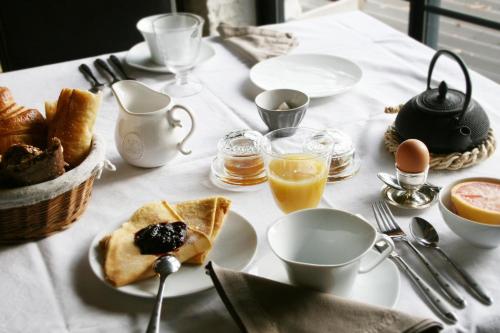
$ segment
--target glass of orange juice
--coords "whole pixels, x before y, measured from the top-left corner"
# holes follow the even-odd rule
[[[264,136],[262,144],[269,184],[275,200],[277,204],[283,212],[288,213],[298,210],[317,207],[321,199],[327,179],[329,163],[333,146],[333,139],[327,132],[301,127],[283,128],[270,132]]]

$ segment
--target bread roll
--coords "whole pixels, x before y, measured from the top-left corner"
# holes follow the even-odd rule
[[[56,178],[64,173],[65,164],[63,158],[63,150],[60,142],[57,138],[53,138],[49,143],[47,149],[43,151],[33,146],[22,144],[17,144],[10,147],[5,153],[0,164],[0,178],[7,186],[14,187],[37,184],[49,180]]]
[[[93,128],[100,103],[101,95],[97,95],[87,91],[66,88],[61,91],[57,104],[55,114],[51,115],[52,118],[49,124],[49,139],[56,137],[60,139],[64,150],[64,159],[69,165],[72,168],[78,165],[85,159],[89,152],[92,140],[93,132]]]
[[[25,144],[35,146],[40,148],[44,148],[46,144],[46,140],[47,128],[45,120],[41,113],[35,109],[30,109],[16,104],[12,97],[10,90],[5,87],[0,87],[0,155],[4,154],[6,150],[14,144]]]

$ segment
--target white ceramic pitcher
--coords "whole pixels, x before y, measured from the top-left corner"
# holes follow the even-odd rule
[[[192,134],[195,128],[195,123],[193,114],[187,107],[174,103],[171,97],[163,93],[156,91],[141,83],[134,80],[124,80],[113,84],[112,91],[118,102],[120,109],[115,131],[115,144],[118,151],[124,160],[133,165],[141,167],[157,167],[165,164],[176,156],[180,152],[185,155],[192,153],[183,146]],[[174,118],[174,112],[179,109],[184,110],[189,116],[191,120],[191,127],[188,133],[182,138],[180,127],[182,127],[180,120]]]

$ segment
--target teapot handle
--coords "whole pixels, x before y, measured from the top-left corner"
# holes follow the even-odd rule
[[[190,138],[194,131],[195,127],[195,122],[193,113],[187,107],[180,105],[176,104],[166,113],[168,123],[174,127],[183,127],[179,119],[174,119],[173,114],[174,110],[179,109],[183,110],[187,113],[191,120],[191,127],[189,131],[185,137],[177,144],[177,148],[182,154],[187,155],[191,154],[192,150],[185,150],[184,146],[187,140]]]
[[[456,54],[448,50],[441,49],[443,50],[438,50],[432,59],[430,63],[429,68],[427,79],[427,90],[431,89],[430,88],[432,74],[435,64],[437,60],[441,55],[445,54],[453,58],[460,66],[463,72],[465,78],[466,84],[466,91],[464,104],[463,109],[459,117],[459,123],[461,123],[468,109],[471,100],[472,90],[471,80],[466,66],[462,59]]]

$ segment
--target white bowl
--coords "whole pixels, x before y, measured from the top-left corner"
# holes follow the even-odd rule
[[[455,213],[451,201],[451,190],[456,184],[469,181],[489,181],[499,183],[500,179],[480,177],[473,178],[467,178],[458,180],[445,187],[440,191],[439,198],[439,208],[443,218],[446,223],[451,230],[460,237],[474,245],[483,248],[494,248],[500,246],[500,225],[494,225],[476,222],[462,217]]]

